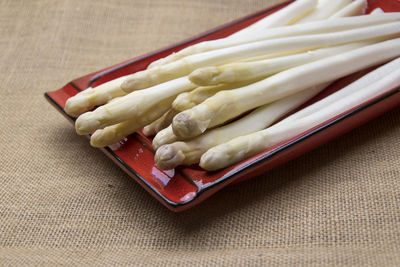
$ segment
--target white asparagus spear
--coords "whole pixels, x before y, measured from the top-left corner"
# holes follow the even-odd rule
[[[293,121],[318,111],[318,110],[340,99],[353,93],[360,88],[366,87],[371,84],[371,81],[377,81],[379,78],[384,76],[392,70],[392,64],[387,64],[377,69],[369,74],[362,77],[355,82],[343,88],[334,94],[331,95],[306,108],[305,108],[286,118],[280,121],[278,124],[282,124],[288,121]],[[385,13],[381,8],[376,8],[369,14],[373,15]]]
[[[360,87],[358,91],[327,106],[303,118],[272,126],[264,130],[247,135],[235,138],[223,144],[214,147],[203,154],[200,161],[200,165],[203,169],[211,171],[223,168],[255,155],[263,151],[302,134],[306,131],[315,127],[341,114],[345,113],[349,110],[356,107],[380,94],[387,92],[400,85],[400,58],[389,63],[393,68],[384,76],[379,80],[374,82],[371,79],[371,84],[366,87]]]
[[[357,42],[343,45],[312,50],[302,53],[257,61],[232,63],[224,65],[200,68],[196,70],[189,75],[189,79],[194,83],[201,86],[214,85],[226,83],[232,83],[244,81],[252,79],[261,79],[283,70],[320,59],[326,57],[352,50],[372,43],[370,42]]]
[[[164,145],[158,148],[155,155],[155,162],[160,169],[172,169],[180,165],[190,165],[199,162],[201,155],[209,149],[217,145],[228,141],[238,136],[244,135],[264,129],[270,125],[275,121],[289,112],[302,104],[314,96],[327,86],[327,83],[296,94],[269,104],[262,106],[240,119],[224,126],[213,129],[191,140],[185,142],[181,141]]]
[[[169,126],[162,130],[157,133],[153,139],[152,145],[154,149],[158,149],[159,147],[163,145],[172,143],[178,141],[179,139],[174,133],[172,129],[172,125],[169,125]]]
[[[87,111],[92,109],[96,106],[102,105],[114,98],[128,94],[121,89],[121,84],[127,79],[128,75],[110,81],[93,88],[90,87],[85,90],[80,92],[74,96],[68,99],[65,105],[65,110],[67,114],[73,116],[77,116]]]
[[[380,8],[376,8],[369,14],[373,15],[377,15],[382,14],[385,12]]]
[[[252,82],[247,82],[245,83],[241,83],[222,85],[213,86],[199,87],[189,92],[182,93],[178,95],[172,104],[172,109],[179,112],[189,109],[201,103],[208,98],[214,95],[218,92],[223,90],[227,90],[241,87],[249,84]],[[153,147],[156,149],[162,145],[171,143],[177,141],[178,137],[173,133],[171,124],[173,119],[173,116],[167,127],[163,129],[158,131],[153,140]]]
[[[283,26],[291,23],[297,20],[316,6],[318,2],[317,0],[299,0],[301,1],[296,1],[289,5],[249,26],[225,38],[218,39],[222,41],[246,36],[263,27],[263,29],[272,27]],[[174,53],[168,56],[155,61],[151,63],[148,67],[148,69],[166,64],[174,61],[178,59],[182,58],[181,54],[177,53]]]
[[[111,81],[94,88],[89,88],[68,99],[65,109],[68,114],[72,116],[77,116],[99,105],[101,105],[107,102],[114,97],[122,96],[126,94],[121,88],[121,84],[130,77],[135,77],[131,74]],[[328,23],[322,22],[317,25],[312,23],[304,24],[303,25],[308,27],[289,27],[281,28],[261,34],[256,38],[250,39],[254,41],[254,40],[274,38],[299,34],[325,32],[323,31],[347,29],[353,27],[357,27],[392,21],[400,18],[400,14],[389,14],[389,13],[382,16],[377,16],[372,19],[364,17],[358,17],[353,20],[335,20],[335,23]],[[231,45],[241,43],[239,42],[233,42]],[[218,48],[217,44],[212,50]],[[146,86],[139,86],[137,88],[143,88]]]
[[[338,32],[322,34],[305,35],[300,37],[290,37],[279,39],[268,40],[250,43],[188,56],[180,60],[158,67],[138,72],[134,74],[122,84],[122,89],[127,92],[161,83],[170,80],[187,75],[196,69],[202,67],[223,64],[247,58],[264,55],[270,53],[286,51],[303,51],[307,49],[314,49],[322,47],[337,45],[352,42],[366,40],[374,38],[393,35],[400,32],[400,22],[392,22],[385,24],[365,27],[358,29],[354,29]]]
[[[201,103],[208,98],[214,95],[218,92],[223,90],[227,90],[241,87],[252,83],[252,81],[247,82],[243,82],[234,84],[221,85],[213,86],[199,87],[189,92],[185,92],[178,95],[172,104],[172,110],[180,112],[189,109]],[[173,117],[172,117],[167,127],[163,129],[158,131],[153,140],[153,147],[156,149],[162,145],[167,144],[174,142],[178,140],[177,136],[173,133],[171,124]]]
[[[240,38],[252,33],[258,30],[276,27],[293,24],[304,16],[317,6],[318,2],[317,0],[297,0],[292,3],[284,8],[276,12],[241,30],[229,36],[228,38]]]
[[[305,108],[278,122],[277,124],[284,124],[291,121],[295,121],[319,111],[321,109],[325,107],[333,104],[341,99],[344,99],[357,92],[360,88],[364,88],[368,87],[371,83],[375,82],[393,71],[395,67],[400,65],[397,61],[392,61],[392,63],[384,65],[368,73],[349,85],[332,94]]]
[[[194,137],[202,133],[208,128],[213,127],[239,115],[244,112],[287,96],[320,83],[331,81],[369,67],[382,63],[400,55],[400,38],[382,42],[360,48],[334,56],[326,58],[290,69],[279,73],[268,78],[244,87],[232,90],[222,91],[211,97],[202,103],[188,110],[182,112],[175,116],[172,123],[174,132],[180,139],[186,139]]]
[[[99,107],[95,110],[91,112],[87,112],[79,116],[75,123],[76,132],[81,135],[88,134],[98,129],[121,122],[137,118],[162,101],[170,97],[175,96],[180,93],[191,90],[196,87],[186,76],[181,78],[177,79],[161,84],[142,90],[136,91],[129,94],[108,104]]]
[[[111,145],[117,143],[125,137],[139,130],[159,117],[164,112],[170,108],[171,104],[175,97],[171,97],[167,99],[162,101],[156,105],[150,110],[140,116],[140,117],[115,124],[96,131],[94,133],[91,137],[90,142],[93,147],[103,147]]]
[[[299,24],[312,21],[316,21],[323,20],[328,18],[346,6],[351,3],[351,0],[319,0],[319,2],[317,6],[314,11],[313,11],[307,16],[297,22]]]
[[[155,64],[159,66],[170,63],[188,56],[209,51],[225,48],[258,41],[295,36],[299,36],[309,34],[314,34],[341,31],[361,27],[386,23],[400,19],[400,13],[387,13],[375,17],[365,16],[361,16],[346,18],[336,18],[331,20],[321,21],[317,23],[309,22],[302,24],[297,24],[289,26],[273,28],[258,32],[257,34],[250,35],[239,38],[226,39],[226,38],[202,42],[183,49],[173,54],[170,59],[167,60],[168,57],[163,59],[163,64]]]
[[[152,123],[148,125],[143,128],[143,134],[147,136],[153,136],[157,134],[160,131],[164,129],[170,125],[174,116],[180,112],[180,111],[173,109],[175,108],[171,108],[165,112],[160,118],[156,120]]]
[[[329,19],[337,18],[340,17],[344,17],[355,16],[364,14],[368,4],[367,0],[355,0],[328,18]]]
[[[208,98],[214,95],[218,92],[225,90],[229,90],[239,88],[251,84],[260,80],[261,79],[250,79],[252,80],[243,81],[236,83],[205,86],[198,87],[190,92],[186,92],[179,94],[173,102],[172,105],[173,108],[178,111],[183,111],[193,107],[201,103]]]
[[[173,101],[172,105],[174,109],[180,112],[191,108],[202,102],[208,98],[214,95],[219,91],[232,89],[232,86],[226,85],[219,85],[215,86],[211,86],[199,87],[194,90],[190,92],[186,92],[178,95],[174,101]],[[241,86],[236,87],[237,88]]]
[[[170,125],[172,121],[173,117],[181,111],[191,108],[200,103],[204,101],[204,100],[222,90],[232,89],[244,86],[259,80],[249,80],[251,81],[242,82],[226,85],[211,86],[203,87],[199,87],[189,92],[185,92],[180,94],[176,96],[175,100],[173,101],[171,109],[165,114],[157,120],[143,128],[143,133],[147,136],[156,135],[157,133]]]

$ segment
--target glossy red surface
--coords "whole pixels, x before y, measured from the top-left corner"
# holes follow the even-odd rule
[[[224,187],[232,183],[240,182],[265,172],[296,157],[349,131],[368,121],[373,119],[394,108],[400,106],[400,89],[397,88],[389,92],[346,112],[306,132],[301,135],[231,167],[215,172],[207,172],[195,166],[177,168],[173,171],[164,172],[155,167],[154,160],[154,151],[151,146],[151,140],[138,133],[129,136],[116,147],[100,149],[165,206],[174,211],[180,211],[194,206]],[[116,65],[74,80],[58,90],[45,93],[46,99],[72,123],[75,119],[65,114],[63,110],[67,99],[89,86],[95,86],[121,76],[145,69],[151,62],[194,43],[224,37],[236,31],[281,8],[290,1],[281,5],[267,9],[227,24],[203,34],[180,43]],[[381,7],[386,12],[400,11],[400,0],[369,0],[368,12],[377,7]],[[308,105],[336,91],[355,79],[361,74],[356,74],[337,81],[324,91],[306,104]]]

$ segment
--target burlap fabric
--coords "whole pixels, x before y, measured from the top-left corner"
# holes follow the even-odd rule
[[[99,151],[90,147],[86,138],[77,136],[72,126],[44,100],[43,92],[59,88],[72,79],[180,40],[277,2],[277,0],[222,0],[218,1],[176,0],[96,1],[62,0],[0,0],[0,143],[1,147],[0,166],[0,266],[40,265],[148,265],[174,266],[201,265],[213,266],[248,265],[373,265],[394,266],[400,264],[400,142],[400,111],[396,110],[304,156],[253,180],[227,188],[200,205],[186,212],[175,214],[161,205]]]

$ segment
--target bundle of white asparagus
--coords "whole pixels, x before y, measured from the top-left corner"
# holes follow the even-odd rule
[[[367,0],[297,0],[288,6],[242,30],[225,38],[195,44],[154,62],[145,70],[121,77],[93,88],[89,88],[68,99],[65,109],[70,116],[78,116],[75,124],[77,133],[82,135],[91,134],[91,145],[97,147],[108,146],[141,129],[146,136],[154,136],[153,145],[156,150],[155,161],[160,169],[171,169],[181,165],[199,164],[206,170],[217,170],[245,159],[295,136],[400,84],[400,42],[400,13],[386,13],[378,9],[364,16]],[[386,64],[332,95],[278,122],[282,118],[316,95],[337,79],[370,67],[379,65]]]

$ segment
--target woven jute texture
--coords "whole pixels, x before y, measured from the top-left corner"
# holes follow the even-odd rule
[[[0,266],[38,265],[101,265],[176,266],[199,265],[211,266],[304,265],[372,265],[391,266],[400,265],[400,110],[395,110],[295,160],[247,182],[226,188],[198,206],[185,212],[176,214],[162,206],[98,150],[90,147],[87,139],[76,135],[72,126],[44,100],[43,93],[59,88],[72,79],[181,40],[236,18],[277,3],[277,0],[181,0],[99,0],[95,1],[67,0],[0,0],[0,182]]]

